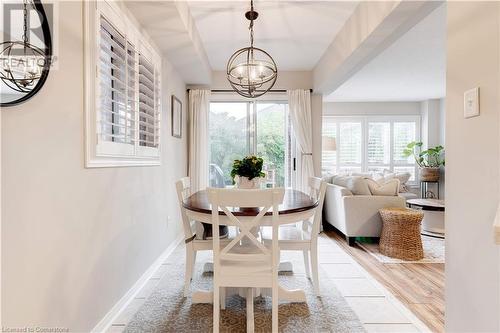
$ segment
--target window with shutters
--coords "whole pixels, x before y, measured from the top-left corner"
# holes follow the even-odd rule
[[[153,65],[146,59],[142,56],[139,57],[139,146],[158,148],[159,115],[158,110],[158,103],[156,99],[158,95],[157,87],[155,87],[155,81],[157,81]]]
[[[336,151],[322,151],[322,172],[325,173],[381,172],[388,170],[395,172],[407,172],[411,174],[410,183],[416,183],[416,166],[413,159],[403,157],[403,151],[408,143],[420,139],[420,116],[383,116],[379,117],[365,116],[345,117],[323,116],[323,136],[335,138]]]
[[[86,42],[86,122],[86,167],[97,167],[147,165],[158,165],[160,161],[160,130],[161,100],[160,96],[161,72],[161,58],[149,42],[149,37],[138,32],[139,31],[116,4],[105,1],[85,2]]]

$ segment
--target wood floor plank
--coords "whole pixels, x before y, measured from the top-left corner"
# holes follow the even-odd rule
[[[329,238],[333,240],[349,254],[380,283],[387,289],[434,332],[444,332],[444,284],[445,278],[444,276],[445,264],[433,263],[417,264],[413,263],[395,264],[383,264],[358,246],[350,247],[343,237],[332,231],[326,231],[325,233]]]

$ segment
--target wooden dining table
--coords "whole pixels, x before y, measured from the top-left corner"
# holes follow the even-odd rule
[[[312,217],[318,204],[317,200],[312,198],[307,194],[297,190],[291,189],[286,189],[283,202],[279,207],[279,225],[294,224],[301,221],[307,220]],[[212,224],[212,209],[208,199],[207,192],[203,190],[194,193],[183,201],[183,206],[189,219],[209,224]],[[280,300],[295,302],[306,302],[305,292],[301,289],[291,290],[286,289],[280,286],[278,295]],[[250,220],[260,212],[260,208],[248,207],[232,207],[231,212],[243,222],[247,219]],[[213,296],[212,292],[200,291],[195,291],[192,295],[192,303],[211,303]],[[219,223],[222,225],[232,226],[233,224],[219,208]],[[263,216],[262,224],[268,226],[272,225],[272,212],[270,211]],[[294,266],[289,262],[282,262],[280,265],[280,271],[292,271]],[[205,265],[205,270],[210,271],[212,265],[209,263]]]

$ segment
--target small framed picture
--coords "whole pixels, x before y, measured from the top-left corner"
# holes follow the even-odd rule
[[[173,95],[172,94],[171,101],[171,128],[172,136],[178,138],[182,138],[182,103],[178,98]]]

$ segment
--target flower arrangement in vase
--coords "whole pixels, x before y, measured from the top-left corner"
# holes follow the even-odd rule
[[[241,160],[234,160],[233,167],[231,171],[231,176],[233,180],[233,184],[236,184],[236,187],[242,189],[258,189],[262,180],[266,175],[262,172],[263,164],[263,159],[253,155],[245,157]]]

